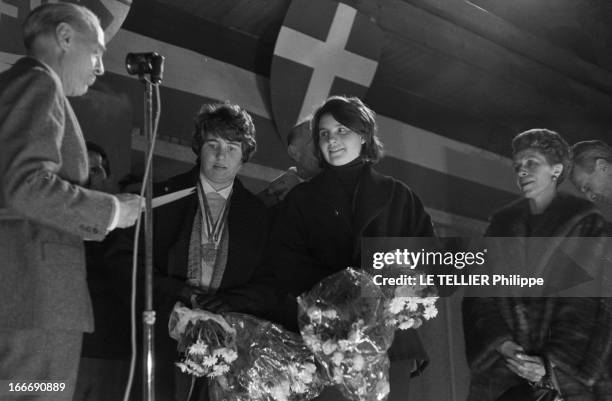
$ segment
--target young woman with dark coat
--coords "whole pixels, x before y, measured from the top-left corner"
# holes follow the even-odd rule
[[[324,171],[309,181],[298,185],[288,194],[280,209],[276,224],[270,239],[271,248],[270,259],[278,278],[280,289],[288,293],[290,306],[283,322],[288,327],[297,330],[297,307],[294,299],[322,279],[347,267],[360,267],[360,242],[362,237],[410,237],[434,235],[432,223],[419,198],[408,186],[392,177],[378,173],[373,167],[382,157],[382,145],[378,138],[375,114],[357,98],[335,96],[329,98],[314,114],[311,124],[315,150]],[[395,340],[389,352],[391,360],[391,391],[389,400],[406,399],[409,377],[423,368],[426,363],[427,356],[415,329],[396,333]],[[326,390],[319,399],[341,399],[341,394]]]

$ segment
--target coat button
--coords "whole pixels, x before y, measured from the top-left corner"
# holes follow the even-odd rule
[[[335,210],[334,211],[335,216],[339,216],[340,214],[340,213],[337,209]]]

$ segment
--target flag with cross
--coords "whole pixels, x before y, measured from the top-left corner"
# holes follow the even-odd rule
[[[382,30],[370,18],[344,3],[328,0],[293,0],[287,13],[276,42],[271,68],[270,85],[273,115],[279,134],[284,141],[291,127],[308,116],[330,95],[346,95],[364,98],[373,80],[376,71],[384,37]]]

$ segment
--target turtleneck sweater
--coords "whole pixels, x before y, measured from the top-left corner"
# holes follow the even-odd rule
[[[350,211],[354,213],[352,209],[353,201],[363,168],[365,164],[360,156],[354,160],[342,166],[333,166],[329,165],[328,168],[329,174],[336,178],[340,184],[347,201],[350,206]]]

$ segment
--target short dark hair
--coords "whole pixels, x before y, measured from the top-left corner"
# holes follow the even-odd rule
[[[250,160],[256,149],[255,127],[251,116],[243,109],[239,106],[226,102],[224,103],[206,104],[202,106],[195,118],[192,139],[192,149],[197,156],[197,164],[199,164],[201,148],[209,135],[217,136],[225,140],[240,142],[242,151],[242,162],[246,162]]]
[[[557,180],[557,185],[561,183],[568,174],[571,168],[572,160],[572,152],[567,142],[556,132],[551,130],[537,128],[522,132],[515,136],[512,142],[512,146],[513,156],[526,149],[534,149],[541,153],[545,158],[549,164],[562,164],[563,170]]]
[[[319,146],[319,125],[321,117],[326,114],[330,114],[338,122],[353,131],[363,136],[364,142],[361,151],[361,157],[363,161],[374,164],[378,162],[383,156],[383,146],[377,134],[377,126],[375,118],[375,112],[369,108],[357,97],[333,96],[327,99],[324,104],[316,110],[311,121],[313,139],[315,147],[315,153],[322,167],[327,166],[324,159]]]
[[[586,172],[590,174],[594,171],[596,162],[599,159],[603,159],[612,164],[612,147],[600,140],[588,140],[579,142],[573,145],[572,149],[574,156],[573,163],[580,166],[586,170]]]
[[[35,38],[40,35],[52,32],[61,23],[67,23],[82,33],[89,31],[95,32],[96,28],[96,24],[100,25],[99,18],[90,10],[83,6],[71,3],[62,2],[56,3],[47,3],[35,8],[26,18],[23,24],[23,36],[25,48],[29,51]]]
[[[88,152],[92,152],[96,153],[100,155],[102,159],[102,166],[104,169],[108,178],[111,175],[110,162],[106,152],[105,151],[102,147],[90,141],[86,141],[86,147]]]

